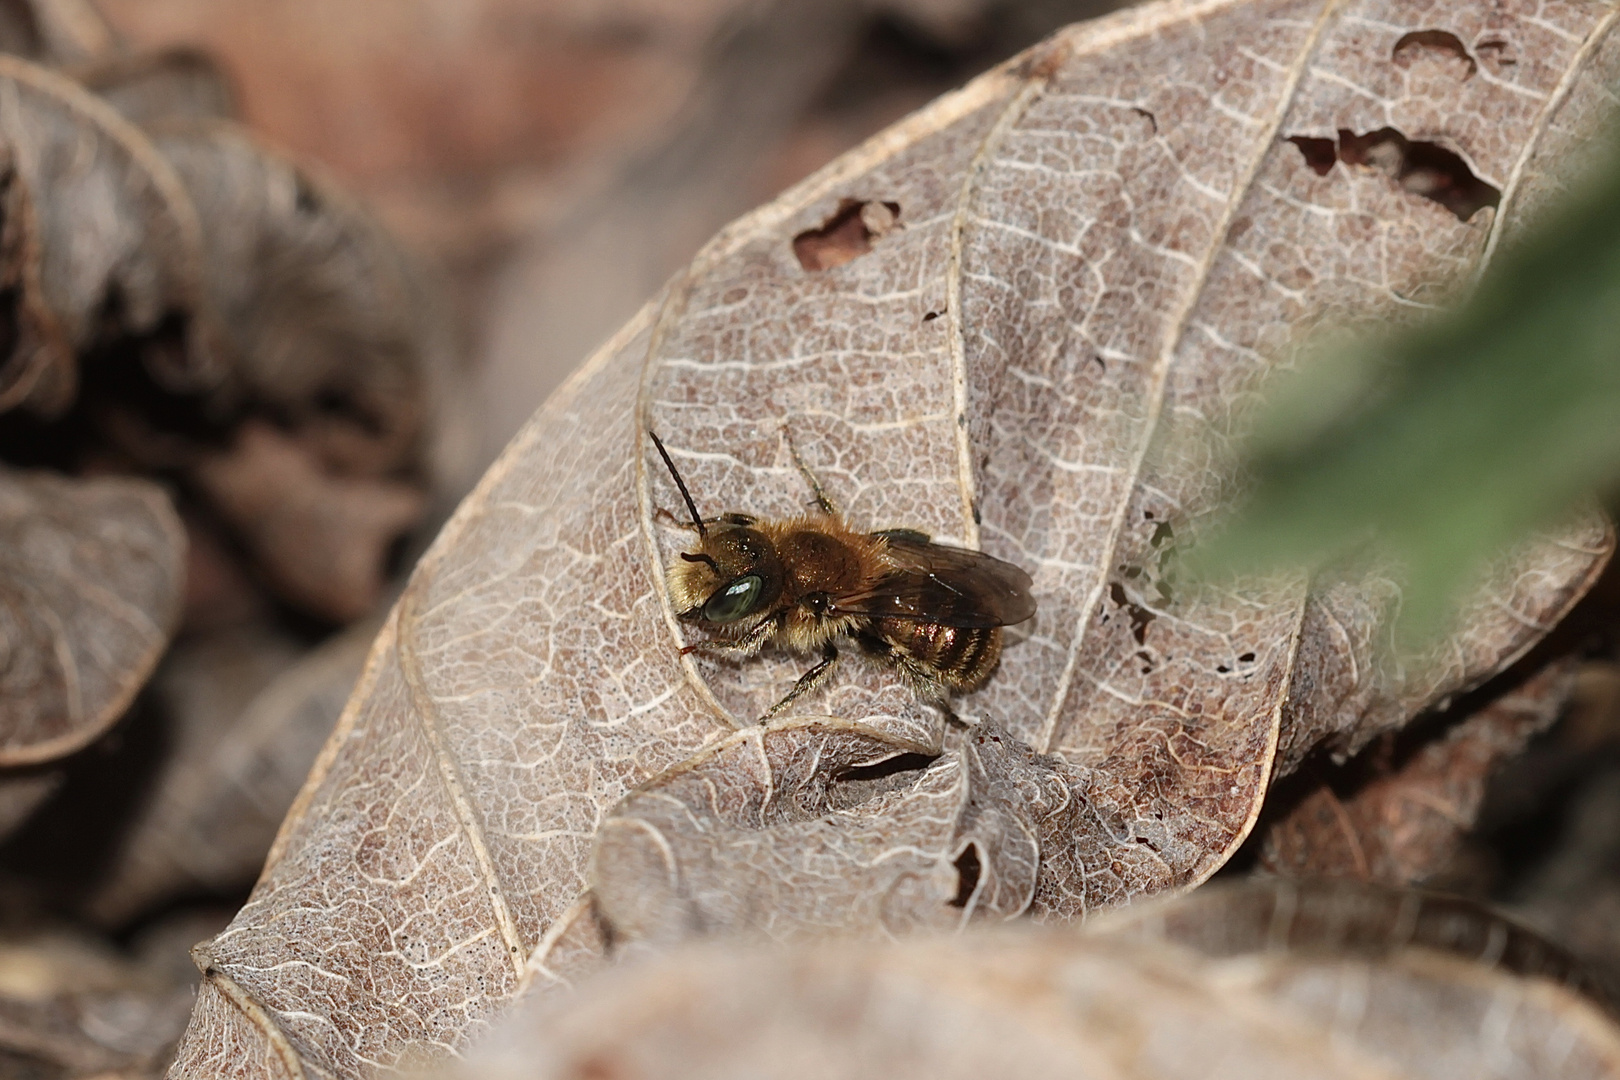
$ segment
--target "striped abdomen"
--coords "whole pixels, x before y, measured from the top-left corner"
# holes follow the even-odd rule
[[[893,618],[872,619],[868,631],[858,635],[861,644],[870,652],[888,658],[906,674],[929,689],[952,693],[966,693],[977,689],[985,683],[997,665],[1001,651],[1002,635],[1000,627],[968,628]]]

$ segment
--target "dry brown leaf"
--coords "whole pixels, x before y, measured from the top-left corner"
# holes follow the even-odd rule
[[[0,52],[14,54],[39,63],[62,65],[96,62],[112,54],[117,48],[116,36],[89,0],[0,0]]]
[[[383,592],[388,548],[419,519],[425,499],[417,487],[389,480],[333,474],[324,468],[318,452],[302,441],[260,422],[250,421],[242,425],[230,451],[204,456],[193,469],[194,481],[225,520],[243,535],[249,548],[277,591],[288,601],[315,614],[342,623],[359,618],[375,607]]]
[[[696,934],[752,932],[778,939],[880,928],[892,933],[960,926],[973,916],[1007,918],[1028,909],[1036,889],[1041,841],[1061,842],[1075,830],[1074,803],[1061,759],[1039,760],[987,723],[968,733],[952,732],[946,754],[935,757],[931,747],[888,740],[869,727],[798,718],[742,730],[637,789],[602,821],[595,848],[591,882],[597,912],[617,939],[671,943]]]
[[[1602,1009],[1573,989],[1545,959],[1555,955],[1530,934],[1464,906],[1397,893],[1306,891],[1259,883],[1157,906],[1110,932],[973,933],[957,938],[877,944],[823,943],[789,950],[749,949],[731,941],[630,963],[585,985],[577,995],[519,1007],[455,1075],[493,1080],[676,1077],[864,1078],[1185,1077],[1549,1078],[1602,1077],[1620,1067],[1620,1032]],[[1238,932],[1212,940],[1234,914]]]
[[[1289,877],[1347,877],[1393,885],[1415,885],[1448,868],[1478,815],[1491,774],[1555,721],[1573,683],[1574,664],[1555,663],[1426,742],[1416,745],[1376,744],[1342,768],[1307,768],[1290,779],[1291,795],[1273,800],[1260,822],[1260,859],[1268,869]]]
[[[12,766],[50,761],[86,744],[120,717],[163,653],[179,614],[185,547],[184,532],[163,491],[148,482],[130,479],[72,480],[40,473],[0,470],[0,713],[0,765]]]
[[[1030,911],[1057,919],[1200,881],[1220,866],[1253,825],[1281,744],[1286,768],[1322,739],[1352,747],[1487,678],[1527,649],[1585,590],[1613,546],[1606,524],[1589,517],[1512,555],[1434,658],[1402,667],[1378,656],[1391,600],[1383,586],[1350,578],[1312,594],[1298,580],[1192,591],[1174,580],[1174,552],[1218,504],[1226,482],[1209,442],[1264,371],[1321,320],[1393,318],[1451,294],[1498,239],[1498,222],[1530,213],[1574,145],[1612,110],[1620,59],[1614,7],[1573,1],[1462,7],[1393,0],[1211,0],[1144,7],[1069,31],[890,130],[722,234],[542,410],[449,524],[379,638],[360,688],[286,822],[252,900],[201,956],[209,974],[175,1076],[253,1075],[218,1054],[357,1077],[433,1046],[455,1046],[527,981],[590,966],[605,933],[583,891],[595,828],[633,789],[718,754],[804,670],[802,658],[773,655],[732,667],[683,659],[661,569],[687,538],[655,517],[680,499],[641,433],[658,428],[706,512],[794,513],[807,497],[788,455],[785,428],[857,525],[919,528],[1018,562],[1034,573],[1040,615],[1010,639],[999,673],[958,711],[1007,741],[1006,774],[967,792],[978,819],[1022,822],[975,831],[965,815],[927,836],[920,887],[889,925],[932,924],[970,838],[985,882],[1017,883],[1015,850],[976,850],[1049,817],[1023,809],[1060,776],[1070,824],[1044,833]],[[854,663],[794,710],[801,742],[816,725],[946,762],[880,799],[901,830],[968,737],[879,666]],[[1411,185],[1404,163],[1336,163],[1324,174],[1290,137],[1366,136],[1387,126],[1502,191],[1501,204],[1460,216]],[[843,266],[807,272],[791,239],[827,225],[844,199],[897,203],[900,224]],[[1404,34],[1439,28],[1491,58],[1472,79],[1451,76],[1448,58],[1395,57]],[[874,823],[875,845],[769,853],[832,880],[895,854]],[[794,809],[762,798],[758,773],[712,819],[737,830],[749,808]],[[690,815],[669,848],[710,858]],[[777,756],[802,774],[805,746],[787,740]]]
[[[174,48],[152,54],[122,54],[69,68],[67,74],[102,98],[133,123],[146,127],[160,122],[226,120],[236,116],[235,94],[226,75],[209,55],[192,49]]]
[[[191,999],[189,980],[176,981],[163,968],[138,964],[117,954],[97,940],[67,932],[42,931],[31,934],[8,933],[0,942],[0,1055],[0,1068],[10,1067],[5,1075],[27,1077],[154,1076],[180,1033]]]
[[[158,903],[179,896],[236,892],[252,882],[279,824],[358,678],[376,623],[361,623],[307,654],[295,640],[255,627],[226,631],[175,647],[154,679],[153,691],[170,720],[170,749],[151,796],[130,821],[116,855],[87,906],[90,916],[104,925],[121,926]]]
[[[26,822],[35,810],[54,794],[63,780],[62,772],[53,769],[9,771],[0,775],[0,839],[8,836]]]
[[[206,634],[245,625],[266,618],[269,600],[253,581],[239,554],[228,541],[218,523],[193,512],[181,514],[187,537],[186,589],[181,626],[183,632]]]
[[[69,407],[78,389],[78,357],[122,338],[138,339],[149,371],[165,386],[202,386],[219,375],[222,345],[204,299],[203,241],[198,220],[176,172],[135,128],[106,103],[65,77],[12,56],[0,56],[0,90],[6,96],[0,126],[0,203],[5,215],[0,235],[0,281],[11,326],[0,361],[0,411],[23,405],[50,418]]]
[[[1091,926],[1090,933],[1133,940],[1167,941],[1215,958],[1233,958],[1257,953],[1286,951],[1297,957],[1386,960],[1414,948],[1444,954],[1520,976],[1561,984],[1612,1014],[1617,1004],[1611,986],[1559,947],[1518,924],[1470,900],[1374,884],[1335,880],[1295,881],[1259,876],[1237,881],[1214,883],[1187,896],[1107,916]]]
[[[347,472],[381,473],[413,464],[425,419],[425,352],[440,344],[435,309],[393,241],[344,195],[258,145],[245,130],[231,123],[170,120],[148,130],[154,145],[179,173],[202,224],[208,269],[206,287],[229,332],[240,388],[299,428],[310,428],[330,462]]]

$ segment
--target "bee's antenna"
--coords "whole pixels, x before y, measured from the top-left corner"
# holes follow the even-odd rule
[[[693,522],[700,536],[706,539],[707,535],[706,527],[684,482],[664,445],[655,432],[649,428],[648,433],[681,493],[690,513]]]

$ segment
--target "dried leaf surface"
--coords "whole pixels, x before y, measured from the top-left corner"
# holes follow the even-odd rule
[[[50,65],[66,65],[97,62],[113,52],[117,45],[114,33],[89,0],[5,0],[0,5],[0,51]]]
[[[1563,985],[1612,1014],[1616,1010],[1612,988],[1562,949],[1520,925],[1472,901],[1380,885],[1337,880],[1291,881],[1263,876],[1211,885],[1188,896],[1110,915],[1092,926],[1090,933],[1133,940],[1167,941],[1215,958],[1234,958],[1264,952],[1286,952],[1296,957],[1385,960],[1414,948],[1442,954],[1515,975]]]
[[[170,720],[168,759],[151,795],[128,825],[116,855],[88,905],[91,916],[105,925],[122,926],[159,903],[177,896],[226,893],[246,887],[257,872],[279,824],[358,678],[376,623],[359,625],[308,654],[296,640],[256,627],[223,632],[177,646],[154,679],[153,688]]]
[[[916,746],[885,739],[870,728],[815,720],[790,720],[742,730],[638,789],[607,816],[598,833],[591,880],[597,911],[619,937],[669,943],[701,933],[756,933],[777,939],[880,928],[892,933],[956,927],[975,915],[1008,918],[1028,908],[1037,883],[1043,824],[1074,804],[1058,758],[1040,762],[989,724],[952,738],[947,752],[931,761]],[[1027,783],[1041,769],[1046,784]]]
[[[202,236],[196,214],[174,170],[117,111],[66,77],[11,56],[0,56],[0,91],[5,95],[0,125],[0,201],[5,215],[0,234],[0,281],[14,328],[0,361],[0,410],[23,405],[49,417],[70,405],[78,387],[77,357],[119,338],[148,339],[143,355],[153,374],[168,385],[195,386],[219,374],[218,333],[205,304]]]
[[[1607,115],[1620,63],[1612,6],[1572,2],[1458,8],[1408,0],[1219,2],[1149,6],[1071,31],[894,128],[723,233],[544,408],[446,529],[376,644],[365,679],[281,834],[253,899],[207,952],[213,981],[187,1044],[201,1049],[260,1030],[260,1058],[290,1046],[310,1067],[349,1077],[397,1061],[409,1044],[457,1045],[524,982],[601,953],[602,929],[582,895],[598,824],[654,821],[687,860],[648,932],[689,925],[693,909],[733,923],[739,906],[707,883],[734,872],[739,896],[784,895],[771,867],[729,865],[709,826],[808,880],[831,882],[897,850],[870,814],[884,804],[897,835],[921,837],[915,906],[888,925],[933,924],[967,840],[1010,844],[979,852],[981,879],[1057,918],[1202,880],[1249,831],[1283,745],[1290,764],[1322,738],[1353,743],[1486,678],[1530,646],[1585,588],[1612,546],[1606,525],[1587,519],[1514,555],[1444,651],[1406,669],[1375,661],[1391,599],[1376,581],[1189,590],[1174,579],[1175,557],[1227,486],[1217,446],[1229,411],[1322,319],[1398,318],[1455,290],[1496,239],[1499,214],[1488,205],[1464,219],[1379,163],[1337,163],[1323,174],[1289,137],[1400,129],[1406,139],[1456,147],[1457,161],[1500,191],[1509,220],[1542,191],[1526,176],[1557,164],[1545,151]],[[641,433],[651,425],[664,435],[706,512],[793,513],[807,496],[787,454],[787,432],[858,526],[918,528],[1017,562],[1033,572],[1041,613],[1011,637],[999,673],[958,711],[1008,741],[1007,776],[974,788],[960,734],[884,669],[855,661],[793,712],[799,727],[736,737],[806,666],[780,654],[733,666],[682,659],[661,569],[687,537],[656,518],[680,499]],[[844,265],[807,271],[791,240],[827,225],[845,199],[895,204],[897,225]],[[833,766],[905,750],[931,759],[910,785],[840,809],[809,758],[845,736]],[[1394,57],[1403,35],[1439,26],[1469,46],[1506,41],[1514,58],[1459,79],[1445,58]],[[598,853],[597,881],[673,865],[630,842],[627,869]],[[739,763],[722,799],[699,807],[696,791],[728,753]],[[839,848],[817,808],[873,837],[877,846]],[[1003,825],[961,812],[963,792],[996,794]],[[212,1075],[220,1060],[184,1049],[175,1075]],[[1034,833],[1042,858],[1030,889],[1017,850]],[[766,795],[778,765],[807,795]],[[923,827],[927,802],[957,808]],[[1068,809],[1043,803],[1055,776]],[[777,851],[769,833],[810,847]]]
[[[1162,905],[1112,933],[971,933],[961,937],[875,945],[827,944],[777,951],[724,943],[627,964],[566,997],[518,1008],[458,1075],[503,1080],[598,1076],[935,1077],[1246,1077],[1277,1076],[1417,1078],[1600,1077],[1620,1066],[1620,1034],[1604,1011],[1557,979],[1465,956],[1444,935],[1477,930],[1473,943],[1522,960],[1536,939],[1483,914],[1409,894],[1307,893],[1260,884]],[[1267,918],[1246,920],[1218,949],[1196,950],[1182,939],[1263,908]]]
[[[235,96],[226,74],[208,54],[183,48],[143,54],[121,54],[88,64],[76,65],[69,70],[79,83],[97,94],[127,119],[143,127],[182,119],[192,121],[227,120],[236,115]]]
[[[391,480],[337,473],[327,468],[316,445],[256,420],[242,424],[230,449],[201,456],[193,468],[194,481],[224,519],[236,528],[272,585],[286,599],[304,609],[339,623],[358,619],[375,607],[383,591],[388,548],[419,518],[426,498],[416,486]]]
[[[160,658],[177,618],[183,586],[184,532],[165,494],[153,484],[131,479],[70,480],[45,474],[0,470],[0,691],[0,764],[11,766],[49,761],[84,745],[119,718]]]
[[[1431,740],[1416,746],[1376,745],[1339,770],[1325,766],[1296,773],[1296,798],[1273,818],[1270,805],[1261,820],[1261,860],[1268,869],[1290,877],[1345,877],[1394,885],[1416,884],[1447,868],[1479,812],[1489,777],[1502,762],[1523,751],[1530,739],[1556,721],[1573,681],[1573,664],[1556,663]]]
[[[190,980],[174,980],[168,973],[121,957],[96,940],[65,932],[42,931],[31,935],[9,934],[0,944],[0,1064],[11,1075],[26,1077],[154,1076],[183,1028],[192,999]]]
[[[423,353],[434,345],[434,312],[393,241],[345,196],[254,142],[243,128],[222,120],[202,121],[169,117],[148,129],[154,145],[179,175],[203,225],[210,299],[229,329],[240,388],[283,414],[296,427],[319,427],[327,450],[350,471],[381,472],[408,462],[423,427]],[[337,422],[340,414],[351,418],[347,428]]]

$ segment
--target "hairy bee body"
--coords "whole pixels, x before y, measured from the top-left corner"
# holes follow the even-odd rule
[[[1002,641],[1001,627],[969,628],[891,618],[872,620],[870,626],[858,630],[854,637],[866,652],[892,661],[925,696],[938,697],[977,690],[987,682],[1000,660]]]
[[[699,539],[697,550],[679,552],[668,568],[669,593],[678,617],[714,635],[681,650],[715,656],[748,657],[770,643],[801,652],[820,651],[822,658],[768,714],[775,713],[823,681],[838,658],[836,640],[852,640],[868,654],[895,667],[920,695],[936,700],[981,688],[1000,662],[1003,626],[1023,621],[1035,614],[1030,578],[1020,568],[980,552],[933,543],[927,535],[907,528],[865,533],[850,526],[806,469],[820,512],[767,521],[732,512],[711,520],[702,519],[667,451],[654,434],[653,439],[686,503]]]

